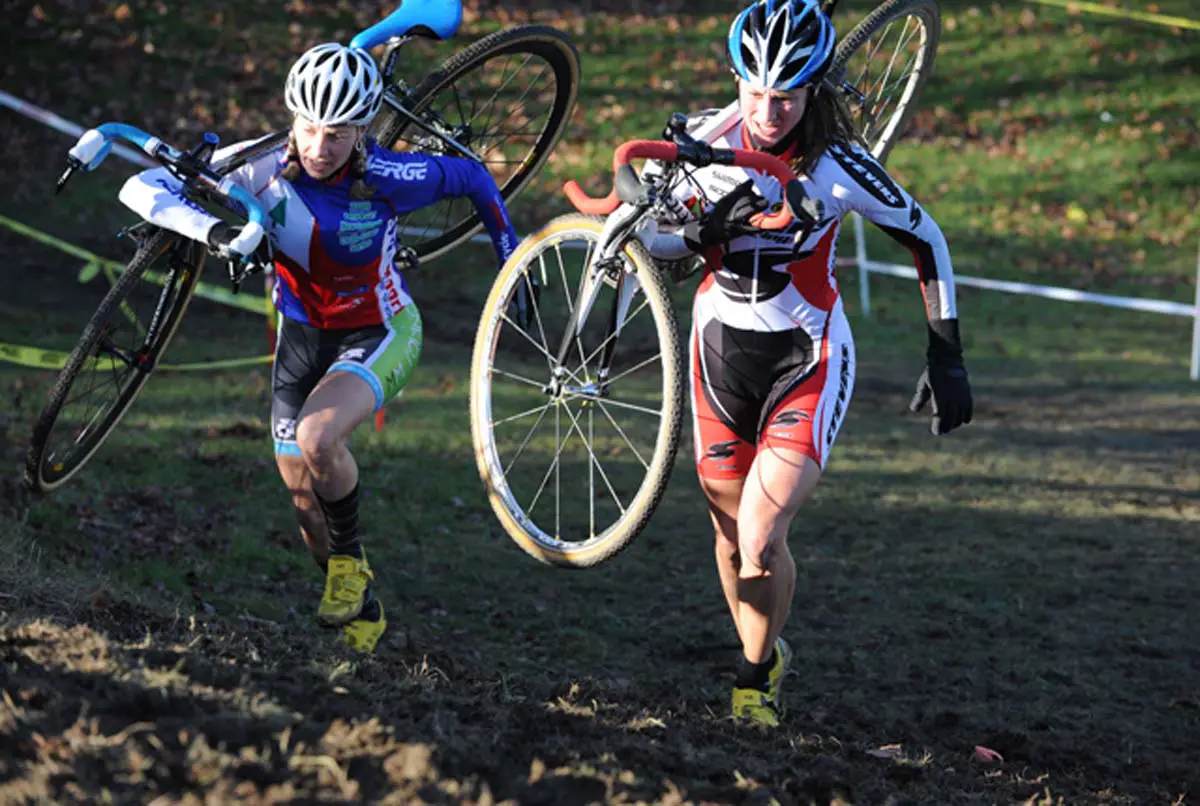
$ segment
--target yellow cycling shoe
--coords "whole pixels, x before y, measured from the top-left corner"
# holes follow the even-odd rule
[[[367,585],[374,577],[365,556],[361,559],[344,555],[330,555],[328,565],[325,589],[318,611],[318,621],[325,626],[342,626],[359,616],[363,608]]]
[[[785,711],[781,699],[782,683],[793,655],[791,648],[781,636],[775,643],[775,661],[768,674],[768,690],[765,692],[755,688],[734,688],[732,696],[732,714],[735,719],[776,727]]]
[[[376,597],[364,606],[361,615],[349,623],[343,628],[343,643],[356,652],[367,654],[372,653],[387,627],[387,622],[382,604]]]
[[[786,712],[781,700],[782,683],[792,659],[793,653],[789,645],[783,638],[779,637],[776,642],[776,661],[769,672],[768,679],[769,683],[768,698],[774,705],[780,716]]]
[[[779,724],[779,715],[774,704],[767,693],[753,688],[735,688],[732,693],[732,716],[736,720],[763,725],[774,728]]]

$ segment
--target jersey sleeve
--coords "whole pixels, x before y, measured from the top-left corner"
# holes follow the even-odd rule
[[[518,239],[499,189],[486,167],[472,160],[442,156],[438,161],[443,169],[443,191],[445,195],[469,198],[484,224],[495,248],[499,265],[503,265],[515,249]]]
[[[166,168],[159,167],[143,171],[129,178],[122,187],[118,195],[120,201],[145,220],[194,240],[204,243],[212,227],[222,220],[183,195],[181,182],[168,172]],[[233,182],[253,193],[254,173],[261,169],[263,160],[259,159],[243,165],[229,175]],[[214,162],[234,153],[253,141],[244,141],[217,150],[213,158]]]
[[[498,187],[485,166],[464,158],[390,152],[374,145],[368,166],[369,180],[386,196],[397,215],[429,206],[446,197],[467,198],[472,202],[492,241],[501,266],[516,248],[518,239]]]
[[[927,319],[932,321],[957,318],[954,277],[949,249],[944,235],[934,219],[923,211],[916,201],[890,177],[884,168],[870,155],[857,146],[845,146],[834,144],[827,153],[834,167],[826,159],[824,168],[833,172],[829,180],[833,197],[842,202],[841,212],[855,211],[873,223],[894,240],[909,249],[913,256],[925,302]]]

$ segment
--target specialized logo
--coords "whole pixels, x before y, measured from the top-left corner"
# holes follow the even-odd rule
[[[778,412],[772,419],[771,426],[792,426],[797,425],[802,422],[811,422],[811,417],[808,412],[802,410],[792,409],[788,409]]]
[[[425,180],[427,176],[429,165],[427,161],[413,162],[401,162],[372,156],[368,161],[368,173],[372,173],[402,181],[416,181]]]
[[[843,343],[841,351],[841,363],[838,394],[835,403],[831,420],[826,435],[826,449],[830,447],[839,428],[841,419],[846,409],[849,390],[850,368],[850,361],[849,346]]]
[[[364,348],[352,348],[342,352],[338,359],[341,361],[361,361],[365,358],[366,352]]]
[[[279,418],[275,423],[273,431],[275,439],[281,441],[294,441],[296,430],[296,421],[292,418]]]
[[[920,225],[923,219],[923,212],[914,199],[911,205],[909,218],[910,222],[910,228],[915,231]]]
[[[364,251],[370,247],[384,223],[380,218],[378,212],[369,201],[350,201],[348,210],[343,214],[338,226],[338,243],[352,253]]]
[[[838,144],[834,144],[829,147],[829,152],[838,164],[860,184],[865,190],[882,203],[894,208],[900,208],[904,206],[902,193],[880,165],[866,153],[855,147],[848,151]]]
[[[718,460],[731,458],[735,455],[735,451],[738,441],[734,440],[730,441],[724,441],[710,444],[707,449],[704,458]]]

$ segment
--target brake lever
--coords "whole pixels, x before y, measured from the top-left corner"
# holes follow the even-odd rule
[[[67,160],[67,167],[56,182],[54,194],[57,196],[63,189],[73,174],[78,170],[84,167],[82,162],[78,159],[68,155]]]

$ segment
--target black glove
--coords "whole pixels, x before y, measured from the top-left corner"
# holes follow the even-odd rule
[[[527,330],[534,324],[540,300],[541,288],[541,283],[537,275],[531,271],[527,271],[520,279],[509,306],[508,317],[519,327]]]
[[[929,344],[927,352],[927,364],[917,382],[916,391],[909,406],[913,413],[919,412],[932,397],[932,411],[931,432],[935,435],[945,434],[961,425],[971,422],[973,413],[973,398],[963,361],[957,319],[948,319],[929,322]]]
[[[687,224],[683,229],[682,234],[689,248],[698,253],[713,245],[726,243],[734,238],[755,230],[747,221],[754,215],[763,211],[767,206],[767,200],[755,193],[753,180],[747,179],[716,202],[712,210],[700,221]]]

